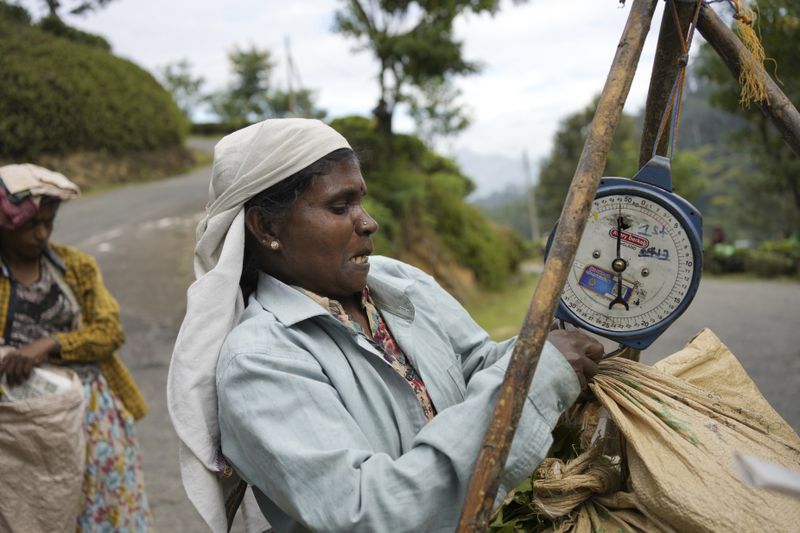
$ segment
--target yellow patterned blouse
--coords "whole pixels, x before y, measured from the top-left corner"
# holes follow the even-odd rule
[[[61,346],[60,354],[52,361],[97,363],[113,391],[137,420],[147,413],[147,405],[132,377],[116,353],[125,339],[120,324],[118,304],[103,284],[102,275],[93,257],[74,248],[51,243],[50,248],[45,254],[46,258],[55,264],[63,274],[64,280],[71,289],[81,308],[81,323],[77,330],[52,335]],[[0,261],[0,322],[3,326],[3,337],[8,338],[9,329],[13,319],[12,282],[7,268]]]

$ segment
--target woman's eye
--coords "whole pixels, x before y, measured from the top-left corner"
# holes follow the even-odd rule
[[[333,213],[338,214],[345,214],[349,206],[348,204],[336,204],[338,205],[334,205],[330,208]]]

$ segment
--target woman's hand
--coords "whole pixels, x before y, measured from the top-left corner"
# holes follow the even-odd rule
[[[587,390],[588,382],[597,372],[597,364],[602,358],[604,354],[604,347],[599,341],[582,332],[573,330],[553,329],[547,338],[563,355],[573,368],[580,383],[582,393]]]
[[[30,343],[24,345],[10,352],[0,360],[0,377],[5,373],[9,386],[15,386],[23,382],[29,378],[33,367],[44,361],[50,353],[54,353],[58,347],[57,341],[50,337],[43,337]]]

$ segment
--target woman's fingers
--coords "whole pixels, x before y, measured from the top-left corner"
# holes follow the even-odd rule
[[[583,370],[584,376],[586,377],[587,381],[591,379],[596,374],[598,369],[598,365],[595,361],[588,357],[583,359],[584,363]]]
[[[26,358],[16,352],[9,354],[3,359],[6,363],[5,368],[5,373],[7,377],[8,384],[11,386],[16,386],[23,382],[31,374],[29,369],[26,373],[25,370]]]
[[[585,353],[592,361],[599,362],[604,357],[605,353],[605,349],[603,345],[595,338],[585,335],[588,340]]]
[[[27,380],[29,378],[33,368],[35,365],[35,360],[30,357],[22,357],[23,361],[22,362],[22,367],[21,371],[23,380]]]
[[[602,359],[604,351],[603,345],[594,338],[580,331],[554,330],[549,334],[548,339],[564,356],[575,372],[581,385],[581,389],[585,391],[589,380],[597,373],[597,363]]]
[[[9,354],[4,358],[5,366],[5,372],[7,383],[11,386],[15,386],[17,382],[17,373],[16,369],[17,361],[17,357],[13,354]]]

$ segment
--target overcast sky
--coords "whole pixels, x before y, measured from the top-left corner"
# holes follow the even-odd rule
[[[482,63],[481,73],[459,80],[463,103],[471,110],[472,126],[444,149],[451,154],[468,153],[489,157],[519,158],[525,149],[534,163],[546,155],[559,120],[586,105],[602,88],[631,5],[620,7],[618,0],[531,0],[520,6],[506,0],[497,16],[469,16],[458,21],[457,36],[464,41],[464,57]],[[331,32],[333,13],[343,2],[335,0],[113,0],[106,8],[83,17],[65,17],[68,23],[107,37],[116,53],[153,72],[165,64],[186,58],[191,62],[195,74],[205,77],[204,92],[222,89],[230,77],[227,55],[235,46],[267,48],[278,58],[275,82],[285,84],[285,39],[290,36],[293,59],[305,86],[316,91],[319,105],[333,117],[356,113],[367,116],[377,100],[376,64],[369,52],[355,52],[354,42]],[[644,105],[662,5],[659,5],[625,110],[635,112]],[[396,119],[396,130],[408,130],[412,124],[402,115]],[[42,2],[26,0],[21,3],[40,15]],[[493,185],[500,186],[505,179],[497,176]]]

